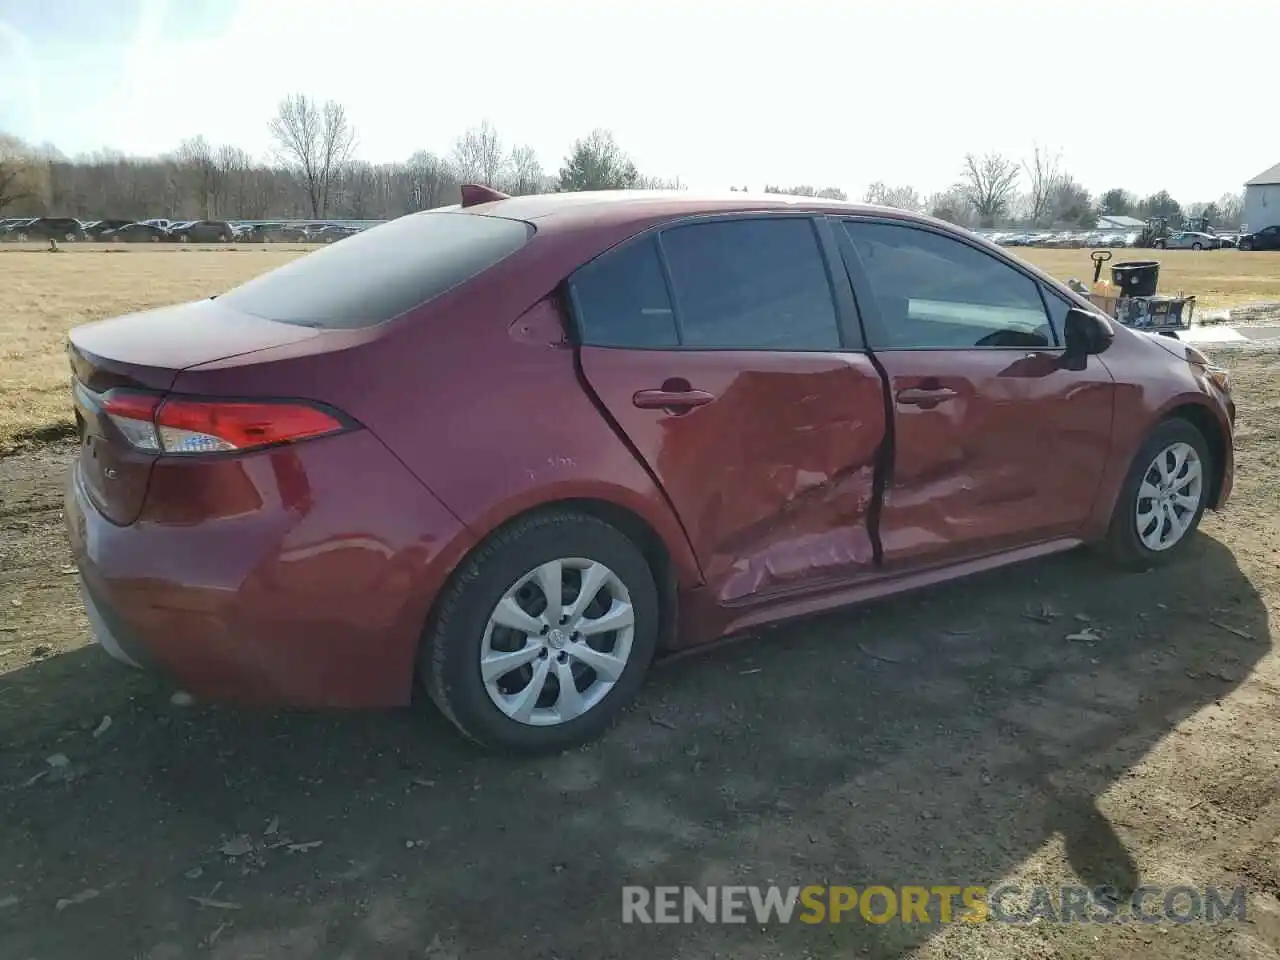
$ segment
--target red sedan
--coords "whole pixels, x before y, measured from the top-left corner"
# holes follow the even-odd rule
[[[465,187],[461,206],[406,216],[294,261],[218,297],[80,326],[69,337],[81,450],[69,481],[66,518],[96,638],[119,660],[160,670],[197,696],[316,707],[380,707],[407,703],[418,683],[465,734],[486,745],[526,750],[562,748],[597,735],[637,691],[654,656],[769,622],[874,598],[1101,540],[1127,564],[1152,565],[1172,557],[1231,489],[1234,408],[1226,375],[1185,343],[1116,327],[1065,286],[975,235],[910,213],[817,200],[605,192],[509,198],[482,187]]]

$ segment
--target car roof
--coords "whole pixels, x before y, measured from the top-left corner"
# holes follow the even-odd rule
[[[461,212],[503,217],[533,222],[539,226],[582,225],[586,222],[613,225],[701,215],[744,213],[772,210],[793,210],[799,213],[859,214],[885,216],[925,223],[940,223],[931,218],[898,209],[803,196],[728,192],[723,194],[660,190],[611,190],[542,194],[512,197],[464,207],[456,205],[427,212]]]

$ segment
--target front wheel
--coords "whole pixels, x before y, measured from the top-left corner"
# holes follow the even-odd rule
[[[1199,251],[1202,249],[1202,245],[1198,242],[1192,244],[1192,251]]]
[[[1184,419],[1175,418],[1159,423],[1138,450],[1114,509],[1107,540],[1110,553],[1126,567],[1145,568],[1166,562],[1183,548],[1198,525],[1208,502],[1213,467],[1206,440],[1198,428]]]
[[[656,649],[659,619],[658,595],[653,574],[640,550],[619,530],[592,516],[565,509],[524,516],[497,534],[466,561],[442,597],[419,654],[419,673],[433,701],[466,736],[486,747],[531,752],[562,750],[598,737],[637,693]]]

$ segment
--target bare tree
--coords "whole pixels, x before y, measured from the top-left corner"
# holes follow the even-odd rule
[[[428,209],[446,204],[446,198],[456,191],[458,184],[458,175],[447,162],[433,154],[425,151],[418,151],[409,158],[407,170],[409,209],[416,210]]]
[[[811,183],[786,188],[775,185],[765,185],[764,193],[810,197],[822,199],[846,200],[847,196],[844,191],[836,187],[815,188]]]
[[[640,175],[633,186],[637,189],[648,190],[658,190],[679,191],[687,189],[686,185],[682,183],[680,177],[668,178],[657,176],[650,176]]]
[[[967,202],[977,215],[981,226],[992,226],[1004,213],[1016,190],[1019,178],[1019,169],[1015,162],[997,153],[988,153],[980,158],[967,153],[962,171],[962,184]]]
[[[931,216],[961,226],[972,226],[972,218],[966,186],[962,183],[957,183],[946,189],[931,195],[925,205]]]
[[[507,161],[500,138],[496,129],[487,119],[478,126],[468,129],[456,142],[454,150],[454,162],[462,182],[478,182],[495,187],[505,174]]]
[[[246,209],[248,193],[248,181],[253,164],[252,158],[244,149],[230,145],[223,145],[217,149],[214,161],[215,172],[214,183],[214,207],[224,214],[229,210],[241,216],[246,215],[239,212]]]
[[[923,210],[924,204],[916,190],[909,186],[889,186],[880,180],[869,186],[864,196],[864,202],[916,212]]]
[[[8,135],[0,134],[0,213],[18,201],[29,198],[32,193],[30,181],[31,171],[31,158],[22,141]]]
[[[1030,220],[1035,224],[1040,224],[1049,212],[1052,199],[1062,179],[1060,168],[1060,152],[1043,149],[1037,144],[1033,148],[1033,156],[1022,163],[1029,182],[1028,203]]]
[[[1240,227],[1244,209],[1243,194],[1239,192],[1225,194],[1217,200],[1215,204],[1218,216],[1214,222],[1216,226],[1225,229],[1236,229]]]
[[[312,216],[318,218],[326,215],[331,191],[339,173],[350,159],[354,150],[356,135],[343,106],[334,100],[328,100],[322,105],[300,92],[286,97],[280,104],[278,114],[270,123],[270,129],[282,157],[295,171],[306,194]]]
[[[1068,175],[1063,175],[1058,178],[1050,197],[1048,211],[1055,222],[1087,227],[1095,226],[1097,216],[1090,192]]]
[[[202,135],[181,142],[175,155],[184,184],[194,196],[201,217],[207,219],[214,215],[216,203],[218,171],[213,148]]]
[[[522,195],[540,192],[545,179],[541,165],[533,148],[527,145],[514,148],[511,152],[509,163],[509,175],[511,192],[516,195]]]

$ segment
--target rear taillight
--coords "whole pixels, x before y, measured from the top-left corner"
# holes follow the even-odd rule
[[[319,406],[299,401],[227,401],[160,396],[132,391],[112,390],[104,396],[102,405],[106,415],[134,448],[168,454],[194,454],[248,450],[342,432],[348,427],[339,417]]]

